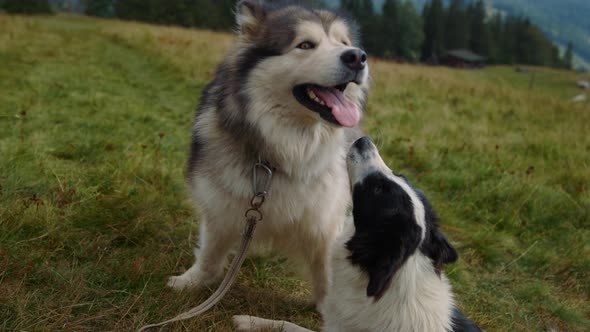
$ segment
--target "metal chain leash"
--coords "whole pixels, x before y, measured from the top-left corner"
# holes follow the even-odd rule
[[[253,166],[252,182],[253,195],[250,201],[250,208],[245,211],[246,225],[243,234],[241,244],[238,252],[234,258],[223,280],[216,290],[207,300],[195,307],[171,319],[156,324],[152,324],[141,327],[137,332],[142,332],[169,324],[175,322],[188,319],[202,314],[207,311],[220,301],[230,288],[234,281],[245,258],[255,230],[257,223],[263,219],[263,215],[260,209],[264,202],[270,188],[273,173],[272,169],[259,158],[258,162]]]

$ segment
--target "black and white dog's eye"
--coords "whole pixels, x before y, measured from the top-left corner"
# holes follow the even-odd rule
[[[297,45],[297,48],[305,50],[307,50],[315,48],[315,44],[311,42],[307,41],[305,42],[303,42]]]
[[[376,185],[373,190],[374,191],[374,195],[380,195],[383,190],[383,186],[381,185]]]

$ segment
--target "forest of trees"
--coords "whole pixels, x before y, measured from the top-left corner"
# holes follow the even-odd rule
[[[372,0],[341,0],[341,7],[356,17],[363,31],[363,37],[367,51],[373,55],[411,62],[421,61],[428,63],[438,63],[439,59],[449,50],[466,49],[488,58],[488,62],[494,64],[521,64],[545,66],[572,69],[573,45],[570,43],[566,52],[561,56],[558,48],[545,36],[543,32],[526,17],[496,14],[491,17],[487,15],[484,0],[473,1],[453,0],[446,7],[442,0],[433,0],[426,3],[420,15],[410,0],[385,0],[382,10],[375,10]]]
[[[45,14],[53,12],[48,0],[30,0],[26,1],[16,0],[0,0],[0,9],[10,13],[21,14]]]
[[[420,12],[411,0],[385,0],[382,8],[374,8],[373,0],[340,0],[340,7],[356,18],[362,30],[365,49],[372,55],[407,62],[422,62],[436,64],[449,50],[466,49],[486,57],[491,64],[520,64],[546,66],[571,69],[573,65],[573,44],[569,44],[566,52],[562,55],[557,47],[526,17],[496,14],[489,16],[483,0],[451,0],[448,6],[441,0],[428,0]],[[76,1],[58,0],[0,0],[0,6],[9,12],[28,13],[38,13],[51,10],[49,2],[56,6],[76,3],[82,6],[86,15],[142,21],[151,23],[205,28],[216,30],[231,30],[234,26],[233,12],[236,0],[80,0]],[[306,2],[321,6],[321,0],[310,0]]]

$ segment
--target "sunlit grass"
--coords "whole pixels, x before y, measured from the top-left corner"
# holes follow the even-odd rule
[[[184,173],[189,143],[189,132],[200,91],[212,76],[233,38],[226,34],[66,16],[29,18],[0,16],[0,330],[126,330],[174,316],[205,299],[207,291],[179,295],[163,287],[167,276],[191,265],[198,217],[192,211],[185,185]],[[364,127],[377,142],[387,163],[427,193],[443,220],[445,232],[460,252],[460,262],[447,268],[462,309],[488,331],[540,331],[554,328],[565,331],[585,331],[590,319],[590,104],[569,102],[579,92],[575,87],[576,74],[535,68],[535,82],[530,90],[530,73],[517,73],[507,66],[474,72],[372,61],[373,87]],[[172,329],[231,330],[230,316],[239,313],[286,319],[316,329],[320,318],[308,302],[309,288],[280,258],[246,260],[238,282],[221,304],[201,318],[175,325]]]

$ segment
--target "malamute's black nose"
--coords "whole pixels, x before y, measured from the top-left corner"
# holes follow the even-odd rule
[[[372,143],[371,139],[367,136],[365,136],[363,137],[358,139],[354,142],[353,147],[359,152],[363,152],[372,148]]]
[[[363,50],[356,48],[358,49],[353,49],[346,51],[341,55],[341,59],[344,64],[349,68],[353,70],[358,71],[364,69],[366,65],[367,59],[367,55]]]

